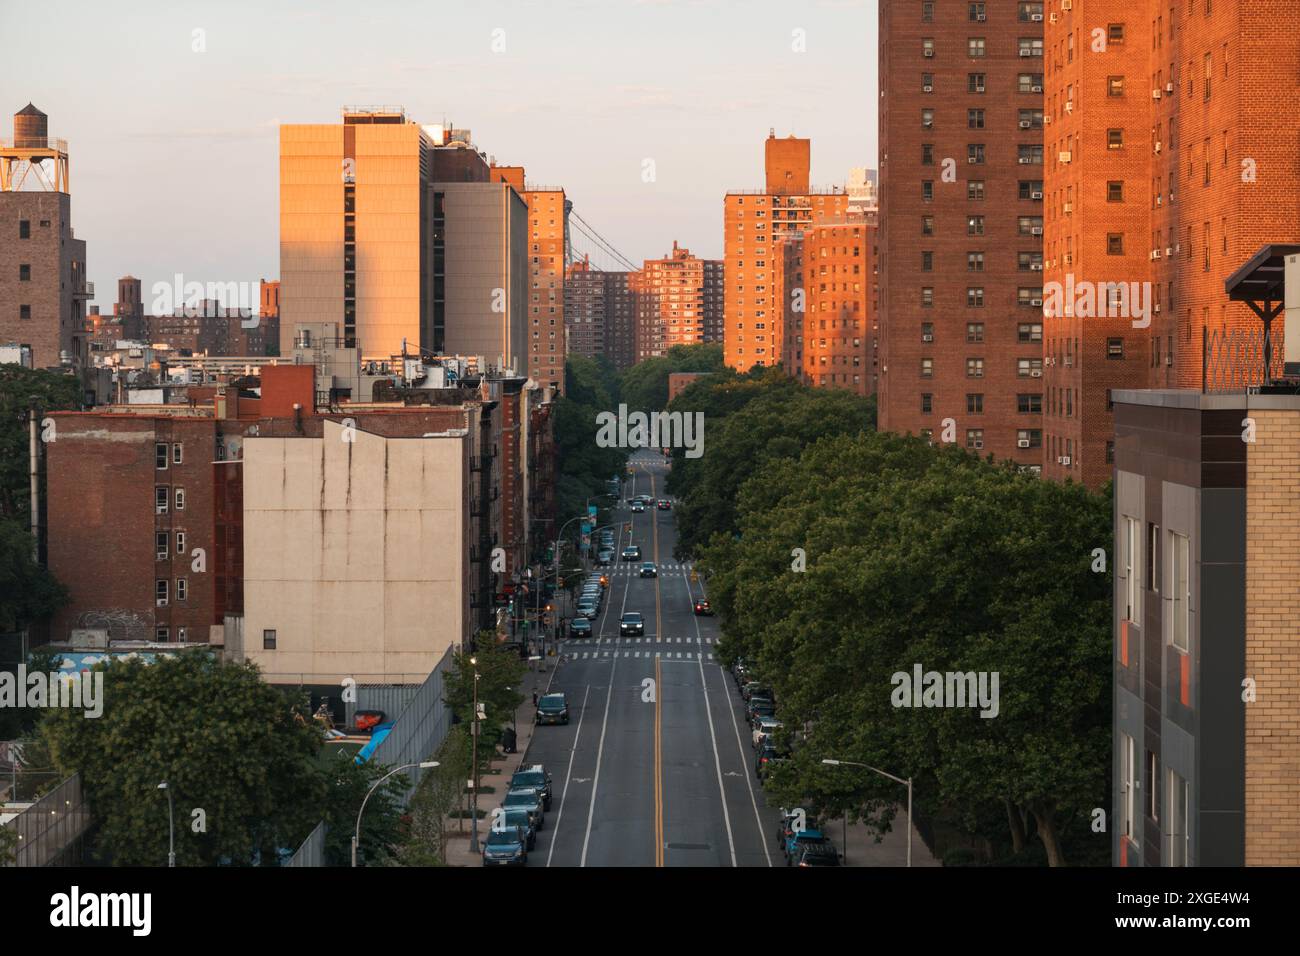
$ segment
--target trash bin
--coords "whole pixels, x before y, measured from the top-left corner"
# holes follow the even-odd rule
[[[517,732],[512,728],[506,727],[502,733],[502,738],[503,752],[513,754],[517,752]]]

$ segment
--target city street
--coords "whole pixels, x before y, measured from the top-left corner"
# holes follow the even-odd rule
[[[650,506],[642,513],[631,513],[626,500],[643,492],[661,498],[668,468],[659,454],[639,452],[631,460],[632,470],[616,508],[616,555],[631,543],[642,548],[641,561],[619,561],[610,569],[610,588],[590,638],[562,642],[550,678],[550,691],[567,693],[571,717],[569,725],[536,728],[526,762],[543,763],[554,776],[555,801],[529,863],[562,866],[769,866],[783,862],[772,836],[778,812],[767,807],[754,773],[750,736],[734,681],[714,657],[719,628],[714,617],[695,617],[692,603],[703,594],[701,584],[690,580],[691,568],[672,559],[676,512]],[[619,638],[619,616],[634,609],[645,616],[645,636]],[[637,576],[642,559],[658,564],[658,578]]]

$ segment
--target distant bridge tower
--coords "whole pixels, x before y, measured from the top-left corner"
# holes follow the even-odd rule
[[[14,136],[12,142],[0,142],[0,192],[35,191],[70,193],[68,150],[66,141],[48,137],[48,116],[30,103],[14,115]]]

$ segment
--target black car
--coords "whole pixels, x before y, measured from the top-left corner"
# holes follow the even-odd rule
[[[543,799],[545,811],[550,811],[552,800],[552,782],[551,777],[542,764],[534,764],[520,769],[513,774],[510,785],[511,789],[526,787],[532,787],[539,790]]]
[[[840,866],[840,857],[836,848],[830,843],[814,843],[801,847],[789,860],[791,865],[801,867]]]
[[[756,774],[760,780],[766,777],[775,763],[782,761],[788,756],[770,744],[766,744],[760,749],[756,758],[755,767]]]
[[[639,571],[639,576],[642,578],[650,578],[657,577],[657,566],[652,562],[643,562]]]
[[[704,599],[699,599],[694,602],[694,614],[698,616],[713,616],[714,613],[708,600]]]
[[[620,636],[639,635],[644,635],[644,620],[641,612],[629,611],[631,612],[624,612],[620,619]]]
[[[632,561],[641,559],[641,549],[637,546],[633,545],[624,548],[621,554],[623,561]]]
[[[483,866],[506,865],[524,866],[527,862],[527,832],[519,826],[504,826],[500,829],[492,829],[484,843],[482,852]]]
[[[789,839],[795,832],[794,828],[798,818],[795,813],[784,810],[778,821],[776,832],[778,844],[784,847]],[[802,830],[814,830],[818,828],[814,818],[804,812]]]
[[[750,700],[746,713],[747,723],[752,726],[757,720],[763,717],[771,717],[775,715],[775,706],[770,698],[755,697]]]
[[[535,724],[569,724],[569,717],[566,694],[562,692],[546,694],[539,699],[536,710],[535,719]]]
[[[500,812],[495,817],[493,829],[516,827],[523,829],[526,833],[526,850],[531,851],[535,848],[536,838],[536,827],[526,808],[500,808]]]

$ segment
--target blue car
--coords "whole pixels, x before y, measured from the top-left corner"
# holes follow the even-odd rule
[[[812,845],[828,845],[830,841],[819,829],[805,829],[798,832],[792,832],[785,838],[784,849],[787,866],[791,865],[792,859],[799,855],[805,846]]]

